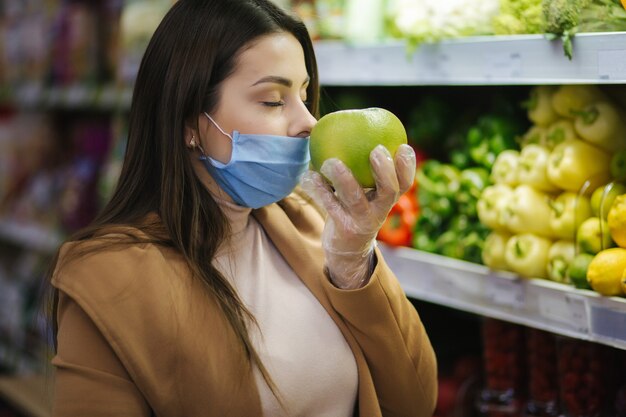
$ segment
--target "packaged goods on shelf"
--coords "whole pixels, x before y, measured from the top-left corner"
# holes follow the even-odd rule
[[[72,231],[87,224],[94,216],[98,208],[97,192],[96,186],[99,176],[99,171],[110,142],[109,122],[96,119],[70,123],[68,131],[61,135],[56,124],[47,115],[38,113],[19,113],[4,124],[10,138],[4,140],[7,164],[3,166],[3,176],[0,181],[4,185],[0,203],[0,219],[7,228],[22,226],[37,226],[45,236],[46,229],[52,235]],[[19,239],[26,239],[27,233],[17,233]],[[33,241],[33,245],[48,247],[47,243],[38,244]]]
[[[610,415],[613,411],[615,394],[615,351],[609,347],[569,338],[559,337],[557,341],[557,357],[561,402],[565,415],[573,417]]]
[[[547,417],[559,415],[559,396],[557,367],[556,342],[555,335],[536,329],[527,329],[526,341],[527,343],[526,347],[528,371],[528,399],[525,405],[523,413],[528,417]]]
[[[480,415],[495,417],[513,416],[518,417],[551,417],[558,416],[579,417],[624,415],[624,405],[626,358],[625,351],[585,341],[557,335],[493,319],[484,319],[482,324],[484,369],[483,388],[477,395],[476,405]]]
[[[122,169],[124,155],[126,150],[128,131],[127,120],[119,116],[113,118],[111,130],[112,132],[111,136],[112,140],[109,150],[104,160],[98,185],[98,192],[100,207],[104,207],[112,195],[115,188]]]
[[[31,374],[35,372],[40,372],[46,367],[47,331],[47,326],[43,317],[41,276],[46,267],[47,258],[32,252],[24,252],[0,242],[0,374],[10,373]]]
[[[95,83],[98,79],[98,18],[95,8],[89,4],[76,2],[66,2],[61,7],[56,17],[52,32],[53,42],[51,46],[51,60],[50,79],[53,85],[62,86]]]
[[[0,85],[12,85],[29,81],[44,82],[48,72],[50,63],[50,36],[56,11],[61,1],[45,0],[38,0],[26,2],[19,0],[7,0],[3,2],[3,7],[0,11],[4,15],[0,19],[0,36],[2,43],[0,61]]]
[[[73,231],[85,226],[94,218],[99,208],[99,201],[97,191],[97,186],[101,167],[107,154],[110,141],[110,126],[108,121],[89,120],[74,124],[71,133],[74,151],[72,157],[62,169],[64,182],[62,191],[59,197],[58,215],[63,229]]]
[[[117,70],[117,83],[123,85],[133,85],[143,54],[150,39],[163,17],[175,1],[173,0],[124,0],[124,4],[120,16],[120,39],[120,57]]]
[[[526,355],[525,344],[525,329],[521,326],[497,320],[485,318],[482,326],[485,382],[485,387],[480,393],[478,401],[478,408],[482,415],[490,417],[520,416],[526,397],[527,388],[525,382],[527,377],[525,359]]]
[[[5,126],[9,132],[6,172],[6,176],[2,181],[5,185],[0,208],[1,216],[5,219],[9,217],[15,221],[27,223],[35,220],[44,226],[52,226],[55,220],[54,211],[50,209],[54,204],[57,193],[58,177],[54,171],[54,166],[59,157],[59,150],[55,145],[55,134],[49,118],[45,114],[23,113],[5,121]]]
[[[318,22],[319,35],[321,39],[339,39],[343,37],[345,32],[346,17],[345,14],[345,6],[346,0],[315,0],[315,9]]]

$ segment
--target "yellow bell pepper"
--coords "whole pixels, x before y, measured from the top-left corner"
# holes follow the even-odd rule
[[[506,245],[511,236],[508,232],[496,232],[494,231],[489,234],[485,240],[482,253],[482,260],[485,265],[494,270],[508,270],[505,258],[505,251]]]
[[[547,274],[548,252],[553,242],[549,239],[529,233],[514,235],[508,240],[505,251],[505,260],[509,270],[527,278],[547,278]]]
[[[575,129],[574,124],[571,120],[567,119],[560,119],[548,127],[546,135],[546,147],[551,150],[559,144],[567,140],[578,139],[578,136]]]
[[[620,111],[612,104],[608,102],[597,102],[588,106],[583,110],[576,113],[575,126],[577,132],[580,137],[586,141],[598,147],[610,152],[620,151],[626,148],[626,115]]]
[[[514,186],[518,184],[517,173],[520,153],[515,150],[504,150],[497,156],[492,167],[490,178],[493,183],[498,184],[506,184],[504,185]]]
[[[596,147],[581,140],[569,140],[556,146],[549,156],[547,171],[548,179],[555,185],[564,190],[578,192],[587,183],[586,192],[590,193],[602,184],[606,183],[611,179],[609,163],[610,165],[611,156],[607,153]]]
[[[554,192],[558,190],[556,186],[550,182],[547,176],[547,165],[550,154],[549,149],[537,144],[530,144],[525,147],[521,151],[518,165],[517,178],[520,184],[527,184],[538,190],[546,192]]]
[[[583,195],[579,196],[575,192],[567,191],[562,193],[554,199],[549,202],[551,210],[550,213],[550,225],[555,237],[563,239],[574,239],[581,223],[593,215],[589,198]]]
[[[550,209],[549,202],[550,198],[547,194],[537,190],[528,185],[520,185],[515,188],[511,197],[505,206],[502,213],[502,222],[512,233],[533,233],[547,237],[552,237],[553,233],[550,226]]]
[[[557,120],[559,116],[552,107],[552,96],[558,87],[553,86],[536,86],[531,89],[527,110],[528,118],[535,124],[543,126],[549,125]]]
[[[513,194],[513,189],[505,184],[496,184],[487,187],[483,190],[476,206],[478,217],[482,224],[493,230],[507,230],[506,226],[503,222],[503,211],[508,203]]]
[[[564,85],[559,87],[552,97],[552,104],[554,109],[560,116],[568,118],[574,118],[577,111],[580,111],[592,103],[606,99],[605,95],[595,85]]]
[[[523,135],[520,140],[520,145],[522,148],[530,144],[535,144],[544,145],[547,140],[547,128],[543,126],[533,125]]]
[[[560,240],[553,243],[548,252],[547,274],[549,279],[558,282],[565,283],[569,283],[569,278],[567,274],[568,269],[576,254],[576,250],[575,243],[570,240]]]

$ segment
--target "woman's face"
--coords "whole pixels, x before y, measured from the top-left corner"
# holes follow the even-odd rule
[[[293,35],[282,32],[261,37],[240,54],[233,73],[220,86],[218,106],[210,115],[213,119],[226,133],[231,134],[235,130],[245,134],[263,134],[307,138],[316,121],[306,106],[309,77],[306,69],[303,48]],[[226,164],[230,159],[232,147],[231,140],[217,129],[204,115],[200,115],[198,122],[201,143],[207,155]]]

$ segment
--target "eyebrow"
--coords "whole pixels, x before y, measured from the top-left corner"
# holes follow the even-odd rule
[[[291,88],[293,84],[293,82],[289,79],[283,77],[277,76],[267,76],[260,79],[253,84],[251,85],[254,86],[264,83],[273,83],[282,85]],[[303,85],[309,82],[310,82],[310,78],[308,75],[303,84]]]

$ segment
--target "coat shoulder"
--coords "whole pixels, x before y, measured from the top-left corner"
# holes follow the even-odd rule
[[[173,284],[175,275],[184,276],[188,274],[181,274],[186,268],[182,258],[169,249],[150,243],[142,243],[116,233],[108,233],[85,241],[64,243],[59,252],[59,257],[50,284],[76,299],[91,304],[118,302],[144,294],[148,287],[152,291],[165,291]]]

